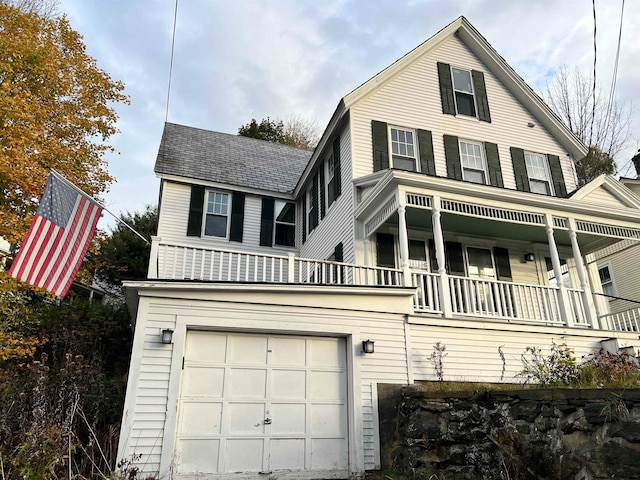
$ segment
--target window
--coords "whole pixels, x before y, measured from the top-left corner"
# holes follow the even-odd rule
[[[428,266],[426,254],[426,245],[423,240],[419,240],[409,239],[409,264],[411,268],[423,270],[428,270]]]
[[[491,249],[475,247],[467,247],[468,273],[470,277],[483,278],[490,278],[495,279],[495,270],[493,264],[492,252]]]
[[[560,262],[562,280],[562,284],[567,288],[571,288],[572,286],[567,260],[563,258],[559,258]],[[545,263],[547,271],[547,275],[548,281],[550,286],[554,287],[558,286],[558,284],[553,266],[552,261],[550,257],[545,257]]]
[[[228,233],[229,217],[229,194],[212,191],[208,191],[205,219],[204,235],[222,238],[226,238]]]
[[[409,171],[417,171],[417,158],[415,144],[415,136],[413,131],[412,131],[391,127],[390,130],[391,135],[392,167],[398,169]]]
[[[313,222],[313,218],[315,213],[314,210],[314,206],[312,188],[310,188],[306,194],[306,200],[307,230],[309,234],[315,227]]]
[[[327,159],[325,163],[325,167],[326,171],[325,175],[326,177],[325,193],[325,197],[327,200],[327,207],[331,205],[336,198],[336,182],[334,181],[335,171],[335,165],[334,156],[332,153]]]
[[[476,112],[473,87],[472,76],[470,71],[452,68],[452,72],[454,92],[457,113],[463,115],[476,117]]]
[[[463,174],[463,180],[481,184],[486,184],[487,182],[486,165],[483,153],[483,149],[481,144],[476,142],[462,141],[459,142],[460,151],[460,155]]]
[[[602,290],[605,295],[612,296],[616,296],[616,291],[609,263],[598,267],[599,276],[602,286]]]
[[[274,220],[275,218],[274,239],[274,245],[281,246],[286,246],[295,247],[295,203],[276,200],[275,205]]]
[[[536,193],[548,195],[552,195],[551,184],[551,179],[548,165],[546,157],[544,155],[535,153],[525,152],[525,161],[527,173],[529,180],[530,191]]]

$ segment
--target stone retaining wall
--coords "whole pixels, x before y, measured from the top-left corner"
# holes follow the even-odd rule
[[[524,479],[640,479],[640,390],[580,390],[568,389],[484,390],[461,392],[428,392],[417,387],[400,387],[396,385],[378,385],[382,465],[414,478],[446,480],[465,479],[511,480]]]

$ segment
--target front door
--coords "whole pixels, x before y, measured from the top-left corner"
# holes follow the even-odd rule
[[[334,477],[346,477],[348,468],[347,397],[346,348],[344,339],[194,331],[188,331],[185,348],[184,368],[181,382],[174,471],[179,479],[181,475],[210,474],[207,478],[240,476],[247,478],[269,475],[285,478],[287,474]]]

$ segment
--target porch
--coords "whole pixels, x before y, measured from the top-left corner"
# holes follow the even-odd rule
[[[587,315],[583,290],[570,288],[562,292],[559,286],[548,286],[434,273],[418,268],[410,269],[409,282],[402,269],[302,258],[294,254],[280,255],[216,248],[195,248],[164,241],[154,236],[152,243],[151,261],[148,276],[149,280],[162,280],[249,283],[300,284],[378,287],[411,287],[415,289],[413,296],[413,308],[416,315],[443,316],[447,318],[462,318],[471,321],[492,321],[514,323],[530,323],[545,326],[567,326],[581,328],[600,328],[600,322],[591,323]],[[602,325],[603,329],[626,331],[623,323],[611,321]],[[562,316],[562,294],[567,298],[568,315]],[[450,313],[445,313],[444,304],[449,305]],[[442,288],[444,280],[447,298]]]

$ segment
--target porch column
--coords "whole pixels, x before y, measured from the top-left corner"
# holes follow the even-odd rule
[[[412,281],[409,263],[409,254],[408,237],[406,219],[406,208],[402,194],[400,196],[398,209],[399,221],[399,235],[400,253],[401,265],[403,276],[404,286],[412,286]]]
[[[576,263],[576,268],[582,292],[581,294],[587,322],[591,325],[593,329],[600,329],[600,325],[593,298],[585,267],[577,238],[577,230],[576,223],[574,218],[568,218],[568,231],[571,242],[573,256]]]
[[[569,327],[574,327],[574,320],[569,309],[569,300],[565,285],[562,281],[562,273],[560,260],[554,236],[553,223],[553,217],[549,214],[545,214],[545,225],[549,246],[551,259],[556,280],[559,288],[558,297],[561,320]]]
[[[449,284],[448,275],[446,271],[446,260],[443,235],[441,225],[441,199],[437,196],[432,196],[432,227],[434,238],[435,251],[438,267],[438,288],[440,295],[440,304],[445,317],[452,317],[452,305]]]
[[[370,262],[369,255],[370,242],[368,234],[367,236],[366,234],[363,240],[363,257],[364,255],[363,261],[364,266],[368,266]]]
[[[147,279],[158,279],[158,265],[159,245],[161,238],[157,236],[151,236],[151,245],[150,258],[147,275]]]

